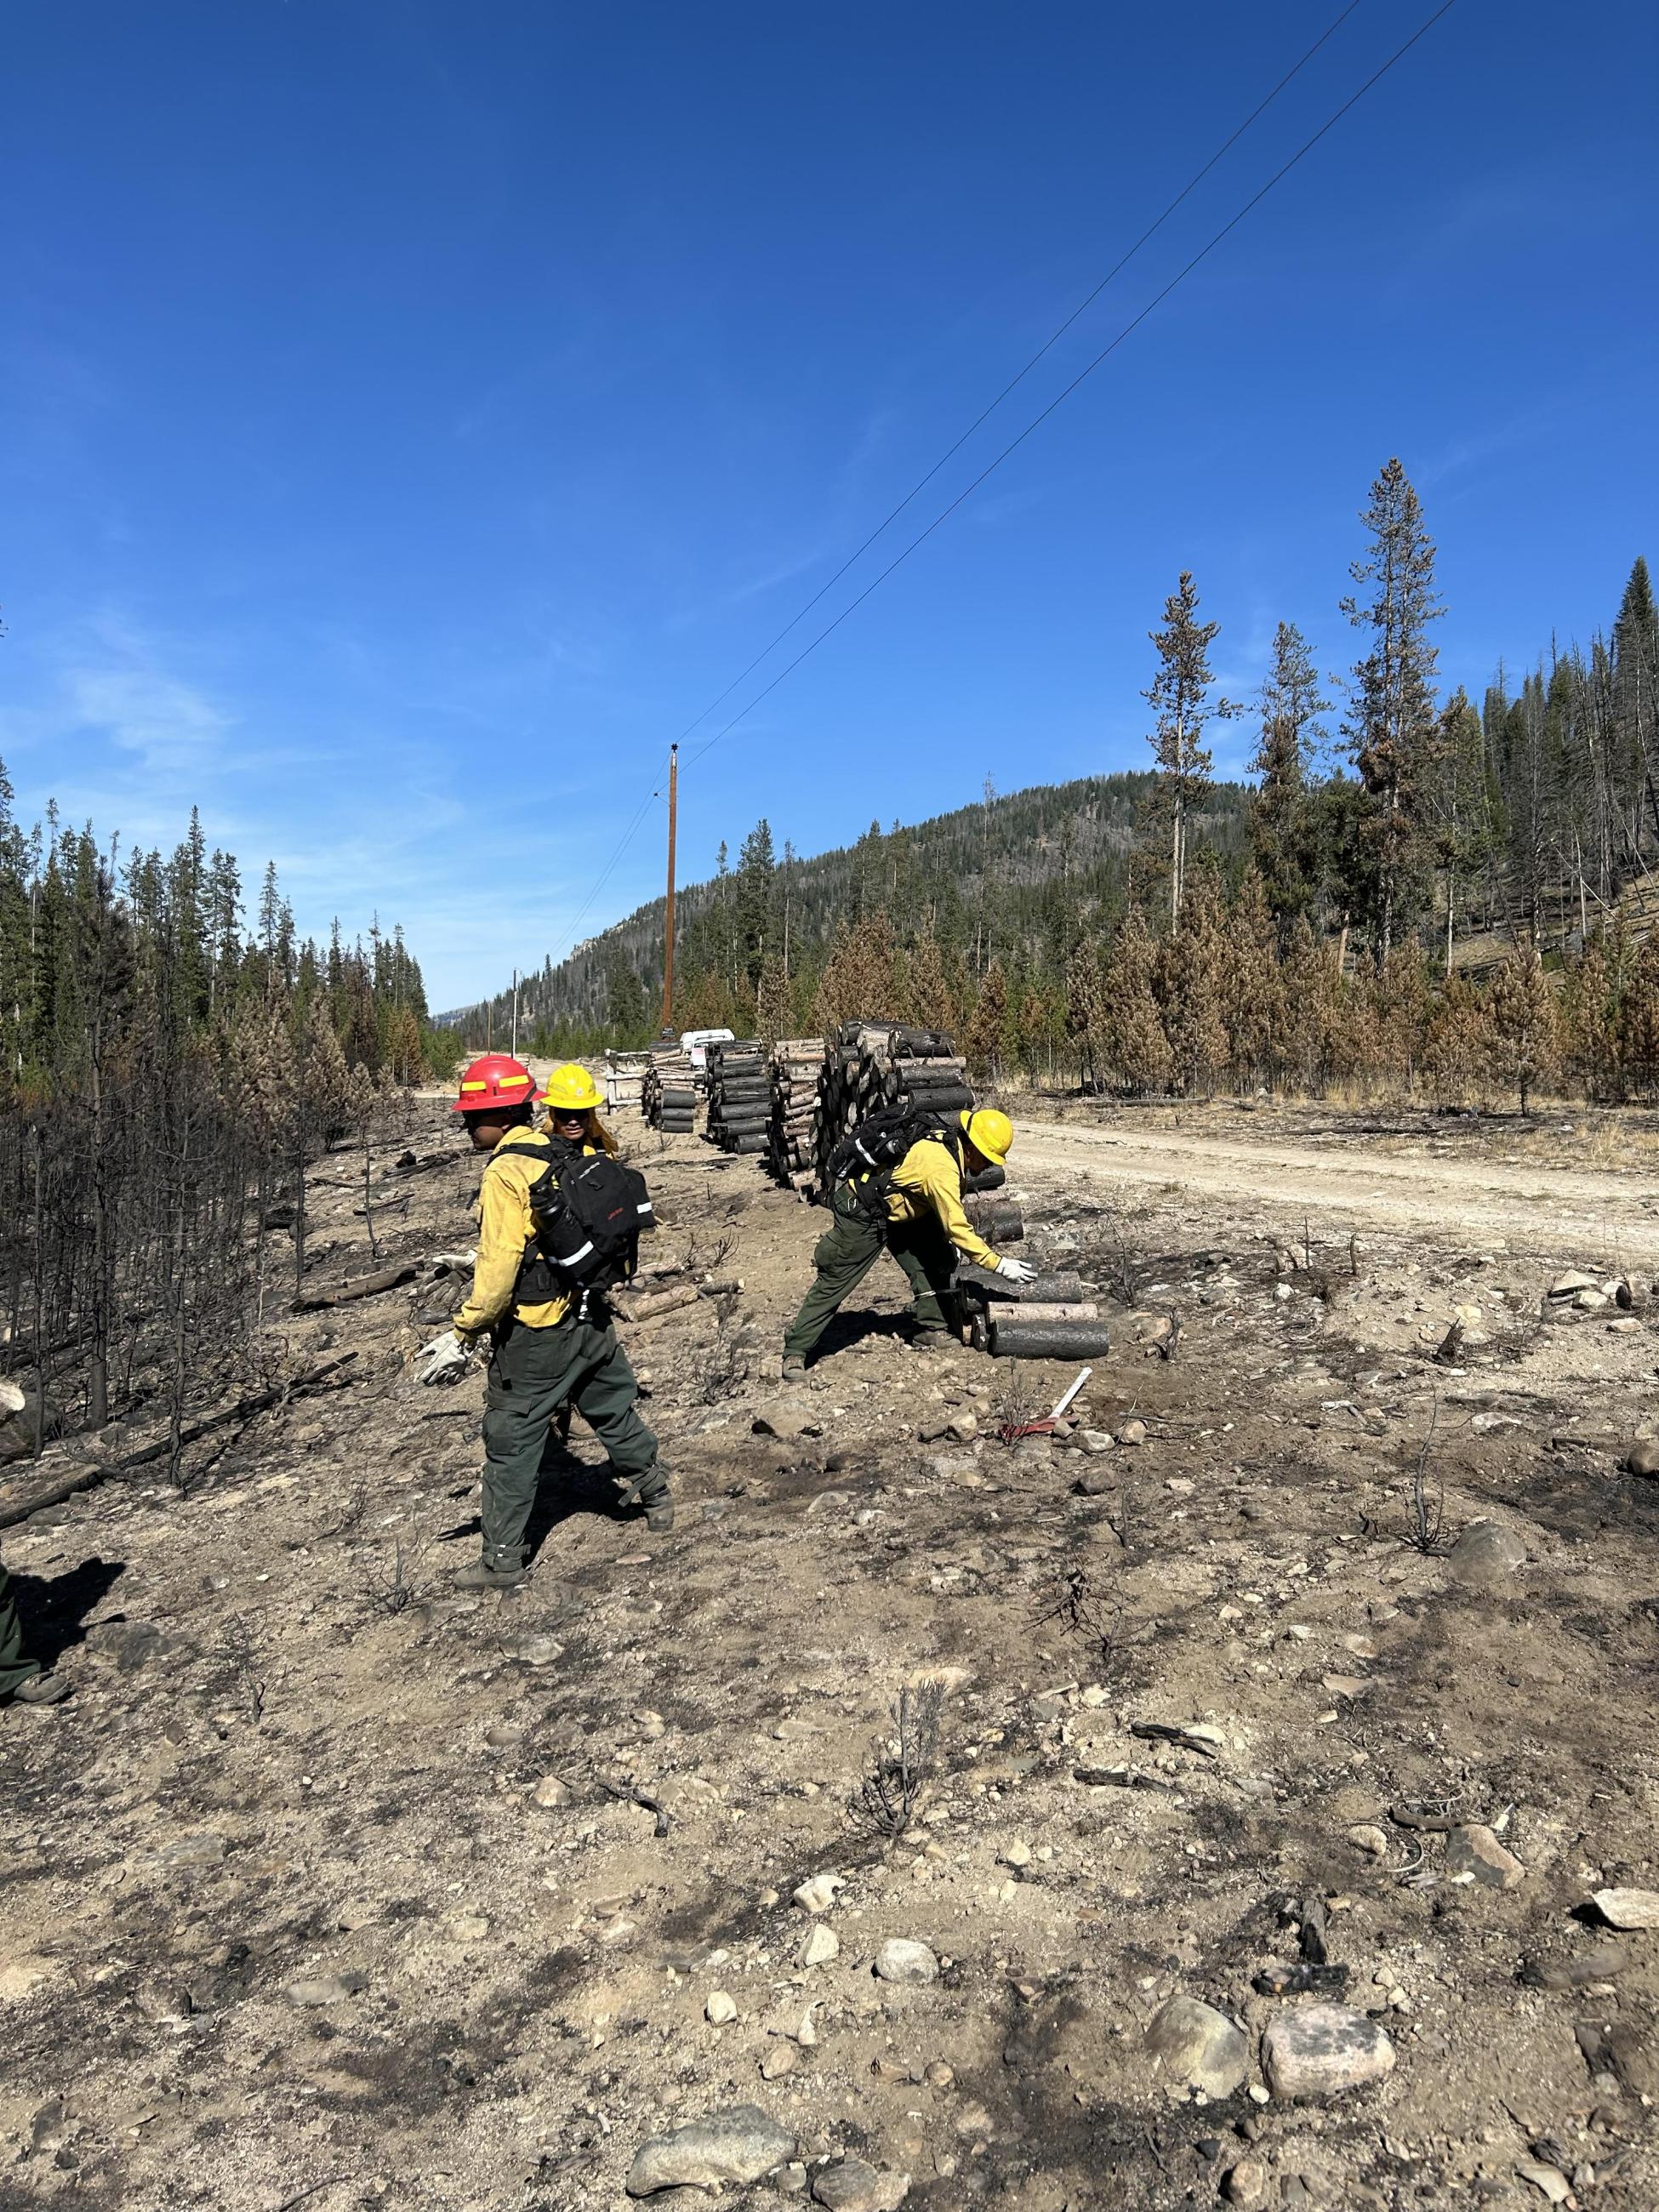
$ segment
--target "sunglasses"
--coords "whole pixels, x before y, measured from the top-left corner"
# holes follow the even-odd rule
[[[585,1124],[587,1119],[586,1109],[570,1111],[553,1109],[550,1116],[555,1122],[564,1125]]]

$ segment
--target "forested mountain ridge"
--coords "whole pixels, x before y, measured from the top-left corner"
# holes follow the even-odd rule
[[[971,971],[1030,941],[1049,944],[1060,957],[1079,924],[1117,912],[1135,884],[1139,829],[1156,797],[1152,771],[1129,771],[998,794],[988,785],[981,800],[913,825],[872,826],[856,843],[810,856],[775,853],[767,824],[757,825],[732,869],[723,844],[715,877],[677,889],[677,964],[688,992],[708,969],[731,974],[738,939],[752,930],[759,871],[770,870],[770,927],[757,933],[793,975],[821,970],[838,930],[883,912],[904,927],[927,927],[942,945],[963,946]],[[520,981],[520,1031],[615,1028],[631,1036],[661,1001],[665,900],[659,896]],[[1212,785],[1195,823],[1198,837],[1234,864],[1245,852],[1248,791],[1241,783]],[[510,1015],[510,995],[435,1018],[478,1033]]]
[[[1498,1064],[1522,1092],[1563,1069],[1596,1096],[1621,1097],[1659,1085],[1659,943],[1648,935],[1659,851],[1659,614],[1644,559],[1636,558],[1607,628],[1583,647],[1552,640],[1516,684],[1500,663],[1477,701],[1439,678],[1437,551],[1404,466],[1391,459],[1370,485],[1348,592],[1335,600],[1355,655],[1344,672],[1324,674],[1294,620],[1278,622],[1265,678],[1249,701],[1218,698],[1210,661],[1219,623],[1202,617],[1194,576],[1182,573],[1147,637],[1149,769],[1026,790],[910,827],[872,828],[853,848],[803,860],[757,823],[732,865],[682,896],[673,1015],[678,1028],[722,1023],[766,1036],[820,1032],[854,1012],[952,1030],[981,1073],[1078,1078],[1125,1091],[1376,1079],[1413,1087],[1431,1060],[1445,1096],[1478,1097]],[[578,1052],[646,1041],[660,1003],[663,908],[653,902],[521,989],[520,1036],[541,1050]],[[1209,724],[1243,717],[1252,738],[1249,786],[1215,782]],[[471,1039],[507,1035],[506,997],[452,1018]],[[1471,991],[1462,968],[1494,977],[1491,991]]]

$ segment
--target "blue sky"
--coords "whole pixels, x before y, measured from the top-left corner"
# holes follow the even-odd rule
[[[192,801],[252,882],[274,855],[306,929],[402,921],[439,1006],[474,997],[655,892],[661,868],[659,801],[596,897],[593,884],[681,732],[933,461],[1336,13],[1340,1],[1161,10],[933,0],[812,9],[411,0],[67,0],[9,12],[0,115],[0,200],[9,214],[0,356],[0,744],[25,812],[49,798],[129,842],[174,841]],[[1630,0],[1567,14],[1534,0],[1464,0],[980,493],[739,728],[682,779],[682,878],[696,878],[762,814],[805,852],[1000,787],[1144,763],[1149,629],[1182,567],[1194,569],[1230,690],[1256,684],[1276,619],[1298,620],[1329,670],[1354,656],[1337,609],[1369,480],[1397,452],[1419,486],[1441,550],[1443,673],[1472,684],[1607,620],[1654,513],[1655,10]],[[916,506],[918,527],[1111,336],[1430,9],[1362,0],[1319,55]],[[1237,724],[1218,732],[1219,768],[1249,751]]]

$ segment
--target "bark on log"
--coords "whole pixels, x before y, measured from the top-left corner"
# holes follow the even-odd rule
[[[1100,1321],[1025,1324],[1015,1319],[996,1316],[990,1324],[990,1345],[994,1355],[1000,1358],[1042,1358],[1086,1360],[1105,1356],[1110,1351],[1110,1333],[1108,1324]]]
[[[1039,1274],[1032,1283],[1021,1286],[973,1265],[964,1265],[958,1270],[957,1288],[1005,1306],[1018,1303],[1023,1308],[1027,1304],[1075,1304],[1084,1300],[1086,1295],[1080,1275],[1071,1272]]]
[[[293,1301],[291,1311],[304,1312],[334,1308],[403,1285],[415,1279],[418,1270],[411,1262],[348,1282],[334,1292],[306,1292]]]
[[[1095,1322],[1100,1318],[1098,1304],[1091,1299],[1066,1302],[1020,1303],[1018,1306],[988,1307],[988,1319],[993,1328],[1002,1323],[1018,1328],[1042,1326],[1061,1322]]]
[[[695,1303],[701,1293],[695,1285],[683,1285],[630,1299],[617,1295],[610,1301],[617,1318],[631,1322],[638,1322]]]

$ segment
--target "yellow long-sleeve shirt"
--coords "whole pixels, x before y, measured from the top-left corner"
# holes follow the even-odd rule
[[[893,1174],[887,1200],[888,1218],[896,1223],[917,1221],[928,1211],[935,1215],[951,1243],[968,1260],[992,1271],[998,1266],[998,1255],[972,1228],[964,1212],[962,1199],[962,1169],[954,1147],[930,1137],[914,1144]]]
[[[473,1281],[469,1297],[453,1319],[452,1328],[463,1339],[481,1335],[512,1312],[514,1321],[532,1328],[556,1326],[569,1310],[570,1298],[562,1296],[542,1304],[518,1304],[514,1294],[534,1224],[526,1194],[543,1170],[536,1158],[515,1154],[501,1157],[499,1151],[486,1163],[480,1189],[478,1237]],[[546,1152],[547,1133],[520,1127],[505,1132],[500,1146],[529,1144]]]

